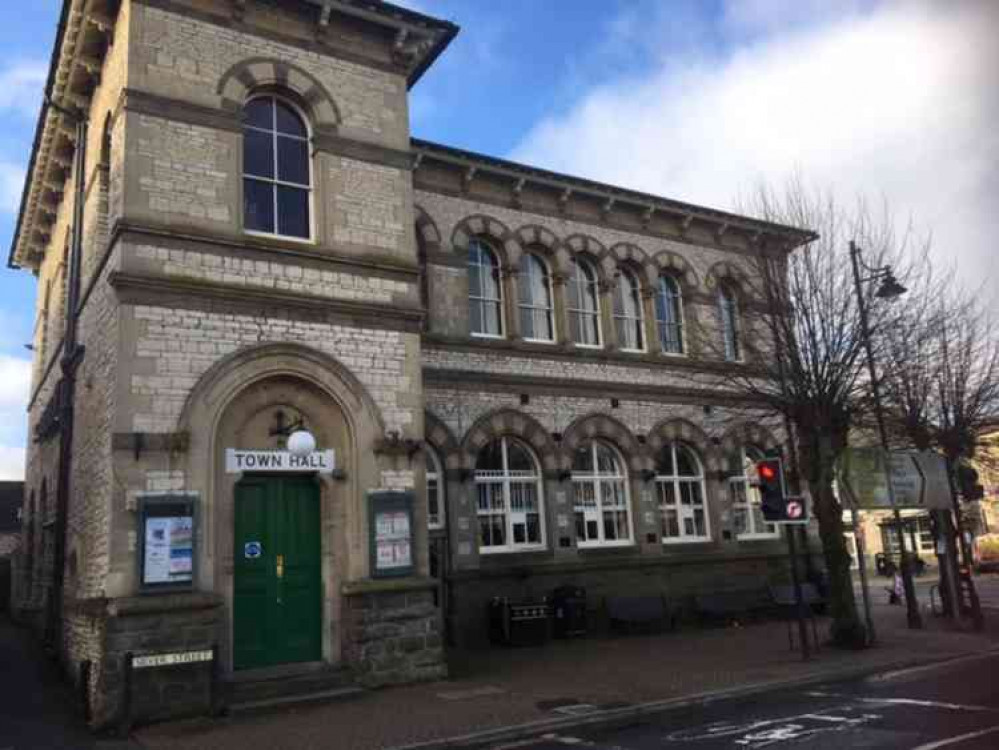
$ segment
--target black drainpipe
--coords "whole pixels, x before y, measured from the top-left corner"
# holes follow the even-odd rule
[[[76,123],[76,147],[74,157],[74,206],[65,309],[65,326],[61,362],[62,377],[57,387],[60,435],[58,467],[52,591],[48,601],[46,629],[46,646],[58,656],[62,651],[61,622],[63,618],[67,524],[71,474],[74,425],[76,371],[83,356],[83,348],[77,344],[77,325],[80,290],[80,272],[82,253],[83,209],[85,182],[87,119],[83,111],[66,109],[47,98],[46,104]]]

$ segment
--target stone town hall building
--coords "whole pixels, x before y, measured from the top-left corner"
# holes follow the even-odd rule
[[[125,654],[208,653],[222,681],[325,668],[369,685],[441,677],[446,648],[484,642],[486,605],[493,596],[538,597],[567,582],[584,586],[594,610],[607,594],[664,594],[679,603],[694,593],[757,584],[784,574],[778,535],[762,522],[744,480],[744,457],[778,447],[782,438],[723,387],[732,373],[750,372],[763,346],[753,261],[761,255],[778,259],[813,236],[808,232],[544,171],[410,137],[408,93],[459,30],[452,24],[371,0],[65,0],[9,264],[37,277],[38,295],[23,534],[15,607],[46,635],[87,697],[94,725],[113,722],[129,689],[134,712],[147,717],[192,710],[205,685],[205,662],[141,669],[125,680]],[[286,441],[292,430],[312,433],[321,471],[289,470]],[[283,457],[283,465],[234,464],[235,452]]]

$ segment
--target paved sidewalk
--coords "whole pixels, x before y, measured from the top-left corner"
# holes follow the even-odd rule
[[[925,631],[906,630],[904,608],[875,604],[875,618],[880,645],[862,652],[847,652],[823,648],[809,663],[803,663],[798,652],[789,651],[785,624],[777,622],[709,630],[689,629],[663,635],[554,641],[543,647],[493,650],[453,657],[452,679],[442,682],[375,691],[345,702],[275,710],[257,715],[215,720],[204,719],[149,727],[136,731],[136,739],[147,748],[264,748],[306,750],[312,748],[385,748],[438,740],[507,726],[566,717],[574,711],[588,711],[584,704],[608,709],[778,681],[830,678],[863,671],[874,671],[976,653],[999,646],[999,627],[992,623],[990,633],[978,634],[957,630],[927,613]]]

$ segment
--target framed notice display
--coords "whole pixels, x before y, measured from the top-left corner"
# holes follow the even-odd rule
[[[415,569],[413,515],[414,494],[408,491],[380,491],[369,493],[369,529],[371,557],[371,577],[411,576]]]
[[[158,495],[139,498],[138,508],[139,574],[140,590],[147,592],[166,590],[189,589],[193,587],[195,558],[195,497],[188,495]]]

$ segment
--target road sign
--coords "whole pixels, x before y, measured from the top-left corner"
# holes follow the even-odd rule
[[[808,524],[805,500],[803,497],[787,497],[785,515],[787,520],[782,523],[791,523]]]
[[[951,507],[950,492],[945,460],[942,456],[931,451],[892,451],[888,458],[890,474],[897,507],[902,508],[935,509],[947,509]],[[885,479],[884,452],[881,448],[847,448],[839,461],[838,472],[841,484],[857,507],[864,509],[890,509],[891,505]]]

